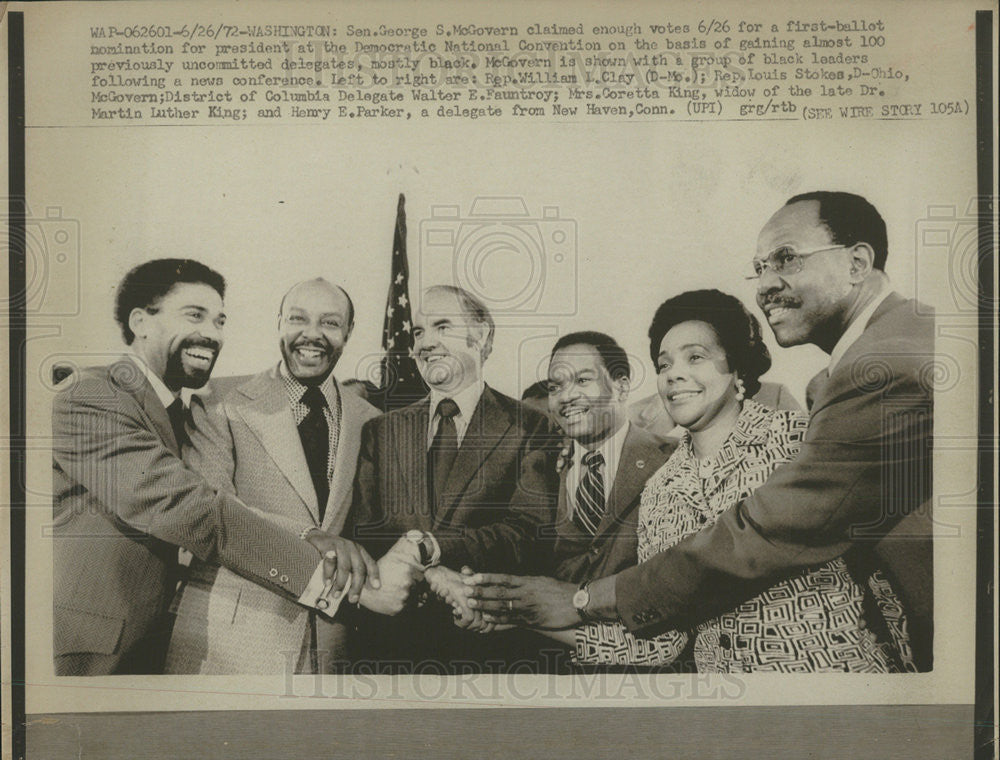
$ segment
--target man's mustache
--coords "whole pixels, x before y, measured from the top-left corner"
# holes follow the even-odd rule
[[[793,297],[777,295],[765,296],[759,299],[759,303],[762,309],[774,305],[778,306],[793,307],[797,307],[801,305],[801,301],[798,299]]]

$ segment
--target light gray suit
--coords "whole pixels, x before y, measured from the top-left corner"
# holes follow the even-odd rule
[[[253,512],[226,490],[215,490],[180,460],[178,446],[165,407],[133,359],[125,358],[109,366],[84,369],[62,382],[53,403],[53,470],[54,650],[57,675],[159,674],[171,627],[166,611],[178,578],[178,545],[206,561],[221,562],[263,586],[254,590],[277,599],[283,593],[290,606],[303,593],[321,558],[312,546]],[[193,398],[192,406],[197,414],[201,403]]]
[[[341,418],[335,465],[323,521],[287,393],[277,366],[240,383],[205,406],[205,412],[195,416],[190,448],[185,450],[185,461],[217,488],[231,491],[272,521],[296,533],[313,525],[336,534],[340,533],[350,507],[362,425],[379,412],[356,394],[340,392]],[[248,674],[276,674],[293,667],[296,672],[313,672],[309,659],[309,611],[258,587],[238,575],[216,565],[195,561],[180,599],[166,666],[167,673]],[[324,671],[345,655],[346,629],[317,615],[317,647],[322,653],[318,670]]]

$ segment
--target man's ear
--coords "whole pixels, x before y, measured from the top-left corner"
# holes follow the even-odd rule
[[[851,257],[851,278],[854,283],[861,282],[871,273],[874,268],[874,251],[868,243],[860,242],[852,246],[849,252]]]
[[[624,376],[620,376],[619,379],[612,381],[617,393],[619,401],[623,402],[627,400],[631,386],[630,379]]]
[[[129,329],[135,336],[145,338],[148,332],[147,326],[148,312],[144,309],[140,307],[136,307],[130,312],[128,322]]]

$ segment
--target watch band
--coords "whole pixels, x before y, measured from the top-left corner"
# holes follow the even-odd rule
[[[574,602],[574,606],[578,614],[583,622],[591,622],[593,618],[588,611],[591,600],[589,588],[591,584],[591,580],[587,579],[581,583],[575,595]],[[576,604],[577,599],[584,594],[586,594],[586,601],[582,604]]]

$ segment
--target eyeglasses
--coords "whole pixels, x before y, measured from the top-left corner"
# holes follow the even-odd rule
[[[809,251],[798,251],[788,246],[779,247],[762,259],[754,259],[752,263],[754,274],[746,277],[747,280],[759,279],[768,269],[778,275],[788,275],[795,274],[801,271],[805,258],[814,254],[850,247],[846,245],[838,245]]]

